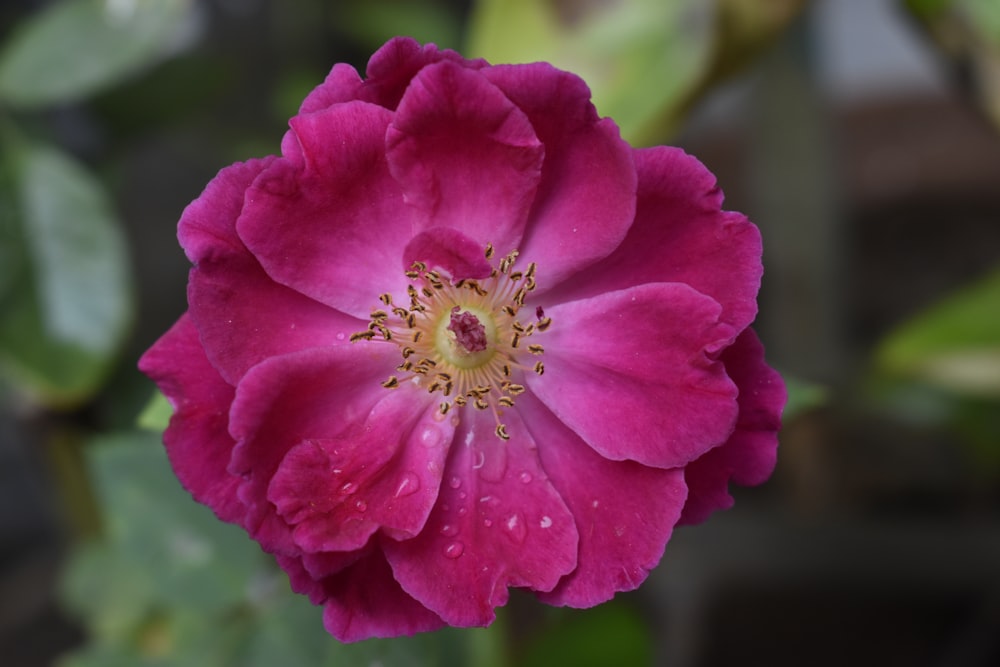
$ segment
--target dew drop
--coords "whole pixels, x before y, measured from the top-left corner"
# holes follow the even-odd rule
[[[521,473],[519,478],[522,483],[527,484],[531,482],[533,478],[529,472],[525,471]]]
[[[420,485],[419,478],[413,472],[405,472],[401,478],[397,486],[395,493],[395,497],[398,498],[411,495],[419,489]]]
[[[428,448],[435,448],[441,445],[443,438],[441,430],[434,426],[428,425],[420,432],[419,437],[421,444]]]
[[[492,519],[487,518],[483,520],[483,523],[484,527],[488,528],[492,527],[493,523]]]
[[[550,516],[542,516],[540,520],[540,527],[544,529],[551,527],[553,522]]]
[[[519,544],[523,542],[526,536],[527,528],[523,518],[520,513],[515,513],[506,519],[504,526],[507,534],[512,540]]]
[[[453,489],[457,489],[461,486],[462,482],[460,478],[454,475],[449,482],[449,486]]]
[[[468,513],[468,509],[465,507],[460,507],[457,512],[459,516],[464,516]]]
[[[342,485],[339,490],[342,495],[351,495],[358,491],[359,487],[357,483],[351,482],[347,482]]]
[[[345,337],[345,333],[341,332],[340,332],[336,334],[337,341],[338,340],[344,340],[346,336]]]
[[[450,524],[444,524],[441,529],[441,534],[447,537],[452,537],[458,534],[458,529],[456,525]]]
[[[444,555],[448,558],[455,559],[461,556],[464,551],[464,543],[456,541],[447,545],[444,550]]]
[[[355,508],[360,512],[366,512],[368,505],[364,500],[358,499],[355,503]]]

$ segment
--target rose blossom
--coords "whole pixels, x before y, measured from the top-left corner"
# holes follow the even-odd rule
[[[543,63],[496,67],[407,39],[393,39],[372,56],[365,81],[349,66],[337,65],[292,118],[279,155],[224,168],[179,220],[179,239],[191,262],[187,312],[139,361],[176,409],[163,439],[176,474],[195,499],[247,530],[289,575],[293,588],[324,607],[324,626],[342,641],[491,623],[510,586],[530,589],[547,604],[589,607],[638,586],[659,561],[675,525],[700,521],[732,503],[727,485],[761,483],[772,471],[784,388],[751,328],[761,273],[759,232],[742,214],[721,211],[722,194],[703,165],[676,148],[631,149],[610,119],[598,119],[582,80]]]

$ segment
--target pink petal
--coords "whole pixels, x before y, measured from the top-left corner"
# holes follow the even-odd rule
[[[590,90],[580,78],[544,63],[490,67],[483,72],[529,119],[545,150],[542,177],[520,249],[523,258],[539,263],[538,283],[540,291],[556,284],[609,253],[622,242],[634,218],[637,177],[631,149],[620,137],[618,129],[610,119],[599,119],[590,101]]]
[[[403,188],[407,201],[417,209],[416,231],[438,226],[450,227],[460,231],[483,247],[491,241],[502,255],[515,247],[520,239],[539,180],[544,150],[525,115],[479,73],[448,61],[426,67],[415,76],[405,94],[386,137],[390,169]]]
[[[517,407],[536,441],[545,444],[538,448],[543,467],[573,515],[580,537],[577,568],[563,579],[553,591],[539,594],[540,599],[549,604],[588,607],[609,600],[616,592],[636,589],[660,560],[684,504],[686,493],[682,470],[652,468],[630,461],[611,461],[600,456],[561,423],[531,393],[518,397]]]
[[[435,227],[416,235],[409,243],[404,251],[404,265],[407,269],[416,261],[424,262],[427,266],[443,270],[454,280],[468,278],[479,279],[489,277],[492,267],[485,257],[484,252],[485,248],[458,231],[447,227]]]
[[[207,185],[202,194],[185,208],[178,224],[178,238],[190,261],[195,264],[208,260],[224,261],[246,254],[246,249],[236,233],[235,224],[243,208],[246,191],[256,177],[274,162],[274,157],[234,164],[221,170],[213,180]]]
[[[720,306],[711,299],[682,284],[649,284],[545,309],[553,324],[544,335],[545,375],[530,374],[525,383],[558,418],[600,454],[614,460],[631,459],[643,464],[666,468],[681,466],[728,439],[737,417],[736,387],[726,374],[723,364],[709,357],[734,337],[731,327],[718,322]]]
[[[756,227],[739,213],[721,211],[722,195],[713,176],[700,162],[676,148],[660,147],[634,151],[639,178],[638,203],[635,220],[623,243],[607,258],[591,267],[576,281],[564,284],[546,298],[555,302],[571,300],[651,282],[678,282],[687,284],[717,301],[723,308],[720,319],[738,330],[745,328],[754,318],[757,310],[756,297],[762,272],[760,235]]]
[[[775,466],[778,442],[777,433],[781,425],[781,412],[787,400],[787,392],[780,375],[765,364],[763,347],[752,330],[746,329],[720,357],[739,389],[739,415],[734,433],[724,445],[710,451],[687,466],[684,476],[691,492],[680,522],[685,524],[698,523],[706,519],[714,510],[730,508],[734,502],[727,489],[730,481],[746,486],[760,484],[769,477]]]
[[[362,89],[363,83],[355,68],[347,64],[336,63],[323,82],[309,93],[300,106],[299,114],[307,114],[324,110],[336,104],[357,100]]]
[[[232,474],[243,476],[238,495],[248,508],[247,531],[269,552],[299,553],[290,528],[267,498],[267,489],[279,465],[291,448],[301,442],[334,437],[358,421],[363,420],[386,393],[379,381],[395,366],[398,353],[393,345],[372,343],[321,349],[312,349],[266,360],[249,370],[239,384],[230,414],[230,433],[237,441],[229,469]]]
[[[247,509],[236,498],[236,488],[240,479],[229,474],[227,468],[235,443],[227,431],[229,407],[233,399],[234,389],[223,380],[207,359],[198,341],[198,333],[189,317],[185,314],[139,359],[139,369],[154,380],[173,406],[175,411],[164,434],[164,443],[173,468],[181,483],[197,501],[208,506],[224,521],[240,523]]]
[[[309,595],[314,604],[325,604],[323,619],[326,630],[340,641],[351,642],[377,637],[394,637],[439,629],[444,626],[443,621],[405,593],[394,579],[383,555],[376,549],[371,549],[365,556],[338,573],[317,581],[311,580],[296,559],[279,557],[279,564],[287,571],[294,590]]]
[[[292,119],[292,126],[304,158],[303,166],[281,159],[264,172],[247,192],[247,203],[237,225],[238,233],[272,279],[329,306],[358,317],[366,317],[382,292],[401,290],[405,279],[400,268],[402,252],[411,235],[410,211],[404,206],[401,191],[389,174],[385,160],[384,133],[392,114],[384,109],[364,103],[354,102]]]
[[[415,536],[423,527],[438,495],[445,458],[454,430],[450,420],[443,420],[435,405],[428,408],[426,401],[418,400],[411,387],[403,387],[387,394],[365,418],[347,426],[346,430],[328,439],[303,441],[288,452],[271,481],[267,495],[280,516],[294,528],[293,539],[305,552],[346,551],[361,548],[378,528],[394,539],[405,539]]]
[[[505,442],[494,436],[495,423],[492,414],[466,410],[449,457],[440,496],[424,531],[414,539],[397,542],[385,540],[383,547],[396,578],[404,590],[452,626],[487,626],[495,617],[494,608],[507,602],[509,585],[543,591],[551,590],[561,577],[575,568],[578,536],[573,519],[539,463],[536,444],[514,410],[504,415],[511,438]]]
[[[422,45],[409,37],[396,37],[389,41],[372,56],[366,68],[367,79],[360,98],[393,110],[397,108],[413,77],[424,68],[435,63],[445,61],[454,63],[470,69],[479,69],[487,66],[484,60],[468,60],[452,50],[442,50],[433,44]]]

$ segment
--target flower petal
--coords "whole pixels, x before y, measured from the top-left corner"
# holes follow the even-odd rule
[[[330,575],[319,578],[311,577],[298,558],[278,556],[279,565],[288,573],[293,590],[308,596],[313,603],[324,605],[324,624],[328,632],[342,642],[351,642],[376,637],[393,637],[438,629],[444,625],[443,621],[404,592],[393,578],[384,556],[378,549],[368,547],[362,555]]]
[[[548,409],[529,392],[519,397],[517,407],[535,440],[545,444],[539,449],[542,465],[574,517],[580,537],[577,569],[561,580],[558,586],[550,592],[538,594],[541,600],[550,604],[587,607],[604,602],[616,593],[636,589],[659,562],[684,504],[686,493],[682,469],[662,469],[649,467],[630,461],[611,461],[603,458],[554,417]]]
[[[197,501],[208,506],[224,521],[240,523],[247,509],[236,498],[236,488],[240,479],[229,474],[227,468],[235,443],[227,431],[227,414],[234,395],[234,388],[225,382],[208,361],[199,343],[198,334],[189,316],[183,315],[141,358],[138,365],[141,371],[154,380],[173,406],[175,411],[164,434],[164,443],[172,466],[181,483]]]
[[[522,256],[539,263],[538,285],[541,292],[610,253],[625,237],[635,213],[637,176],[631,149],[620,137],[618,129],[610,119],[599,119],[590,100],[590,90],[578,76],[558,70],[546,63],[489,67],[484,73],[529,119],[545,150],[541,181],[520,249]]]
[[[394,346],[371,344],[307,350],[265,360],[248,371],[238,386],[230,413],[230,433],[237,441],[229,469],[231,473],[243,477],[238,494],[248,507],[247,530],[268,552],[298,553],[301,549],[293,542],[291,529],[266,496],[268,487],[279,465],[291,448],[304,441],[334,437],[366,417],[387,392],[378,382],[384,369],[393,367],[397,355]]]
[[[403,387],[386,395],[365,419],[348,425],[344,431],[330,438],[302,441],[288,452],[271,481],[267,495],[282,518],[292,526],[294,542],[306,552],[351,550],[361,548],[378,528],[394,539],[405,539],[415,536],[423,527],[438,495],[445,458],[454,430],[450,420],[443,420],[436,407],[417,400],[412,387]],[[423,412],[414,409],[414,403],[426,406]]]
[[[491,241],[502,255],[515,247],[520,239],[539,180],[544,150],[526,116],[479,73],[450,62],[442,62],[424,68],[413,79],[403,98],[386,138],[390,169],[403,188],[407,201],[417,209],[416,232],[441,225],[459,230],[482,246]]]
[[[436,227],[420,233],[413,238],[404,251],[404,265],[408,270],[415,261],[420,261],[432,267],[444,270],[452,280],[459,280],[468,278],[479,279],[488,277],[493,269],[484,256],[485,247],[478,244],[457,230],[446,227]]]
[[[559,419],[604,457],[616,460],[631,459],[643,464],[666,468],[681,466],[728,439],[737,417],[736,387],[726,374],[723,364],[709,357],[735,336],[731,328],[718,322],[720,307],[715,301],[682,284],[649,284],[545,309],[553,324],[544,339],[546,369],[544,376],[529,374],[525,382]]]
[[[725,444],[710,451],[686,467],[685,476],[690,492],[681,520],[683,524],[700,523],[714,511],[731,507],[734,502],[727,489],[730,481],[746,486],[760,484],[769,477],[775,466],[778,442],[777,433],[781,425],[781,412],[787,400],[787,392],[780,375],[765,364],[763,347],[753,331],[747,328],[720,357],[728,372],[739,388],[739,415],[734,433]]]
[[[575,568],[578,536],[572,517],[540,466],[535,442],[513,410],[507,423],[511,438],[505,442],[494,436],[495,422],[491,413],[466,411],[450,454],[440,495],[424,531],[414,539],[397,542],[385,539],[383,549],[402,588],[452,626],[487,626],[495,617],[494,608],[507,602],[509,585],[543,591],[551,590],[561,577]]]
[[[410,211],[403,203],[401,190],[389,175],[385,159],[384,134],[392,113],[371,104],[353,102],[292,119],[292,127],[305,159],[303,164],[281,159],[264,171],[247,192],[247,203],[237,223],[237,232],[271,278],[327,305],[354,316],[366,318],[378,295],[395,286],[402,290],[404,278],[400,270],[402,251],[411,236]]]
[[[756,299],[762,273],[760,233],[742,214],[721,211],[722,196],[714,177],[699,161],[676,148],[659,147],[634,151],[639,180],[638,199],[635,221],[625,239],[613,253],[581,275],[579,280],[564,284],[545,298],[555,302],[571,300],[651,282],[682,282],[711,297],[723,306],[720,320],[742,331],[754,318],[757,310]]]

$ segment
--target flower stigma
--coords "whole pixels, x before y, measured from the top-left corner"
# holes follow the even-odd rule
[[[524,325],[517,316],[535,285],[536,264],[532,263],[523,271],[513,270],[519,251],[514,250],[499,261],[486,279],[452,279],[418,261],[406,271],[408,303],[405,307],[394,303],[391,293],[379,296],[382,306],[372,310],[368,330],[351,335],[351,342],[366,341],[391,342],[399,348],[402,360],[396,368],[397,373],[381,383],[384,388],[395,389],[409,381],[430,393],[440,395],[439,412],[445,416],[452,408],[470,405],[476,410],[491,410],[496,422],[495,434],[504,441],[510,438],[502,418],[505,410],[514,406],[516,397],[526,389],[516,381],[525,372],[544,373],[544,363],[528,359],[544,354],[543,346],[526,342],[534,333],[546,331],[552,323],[540,307],[535,310],[535,321]],[[494,254],[493,244],[487,244],[484,256],[491,261]]]

